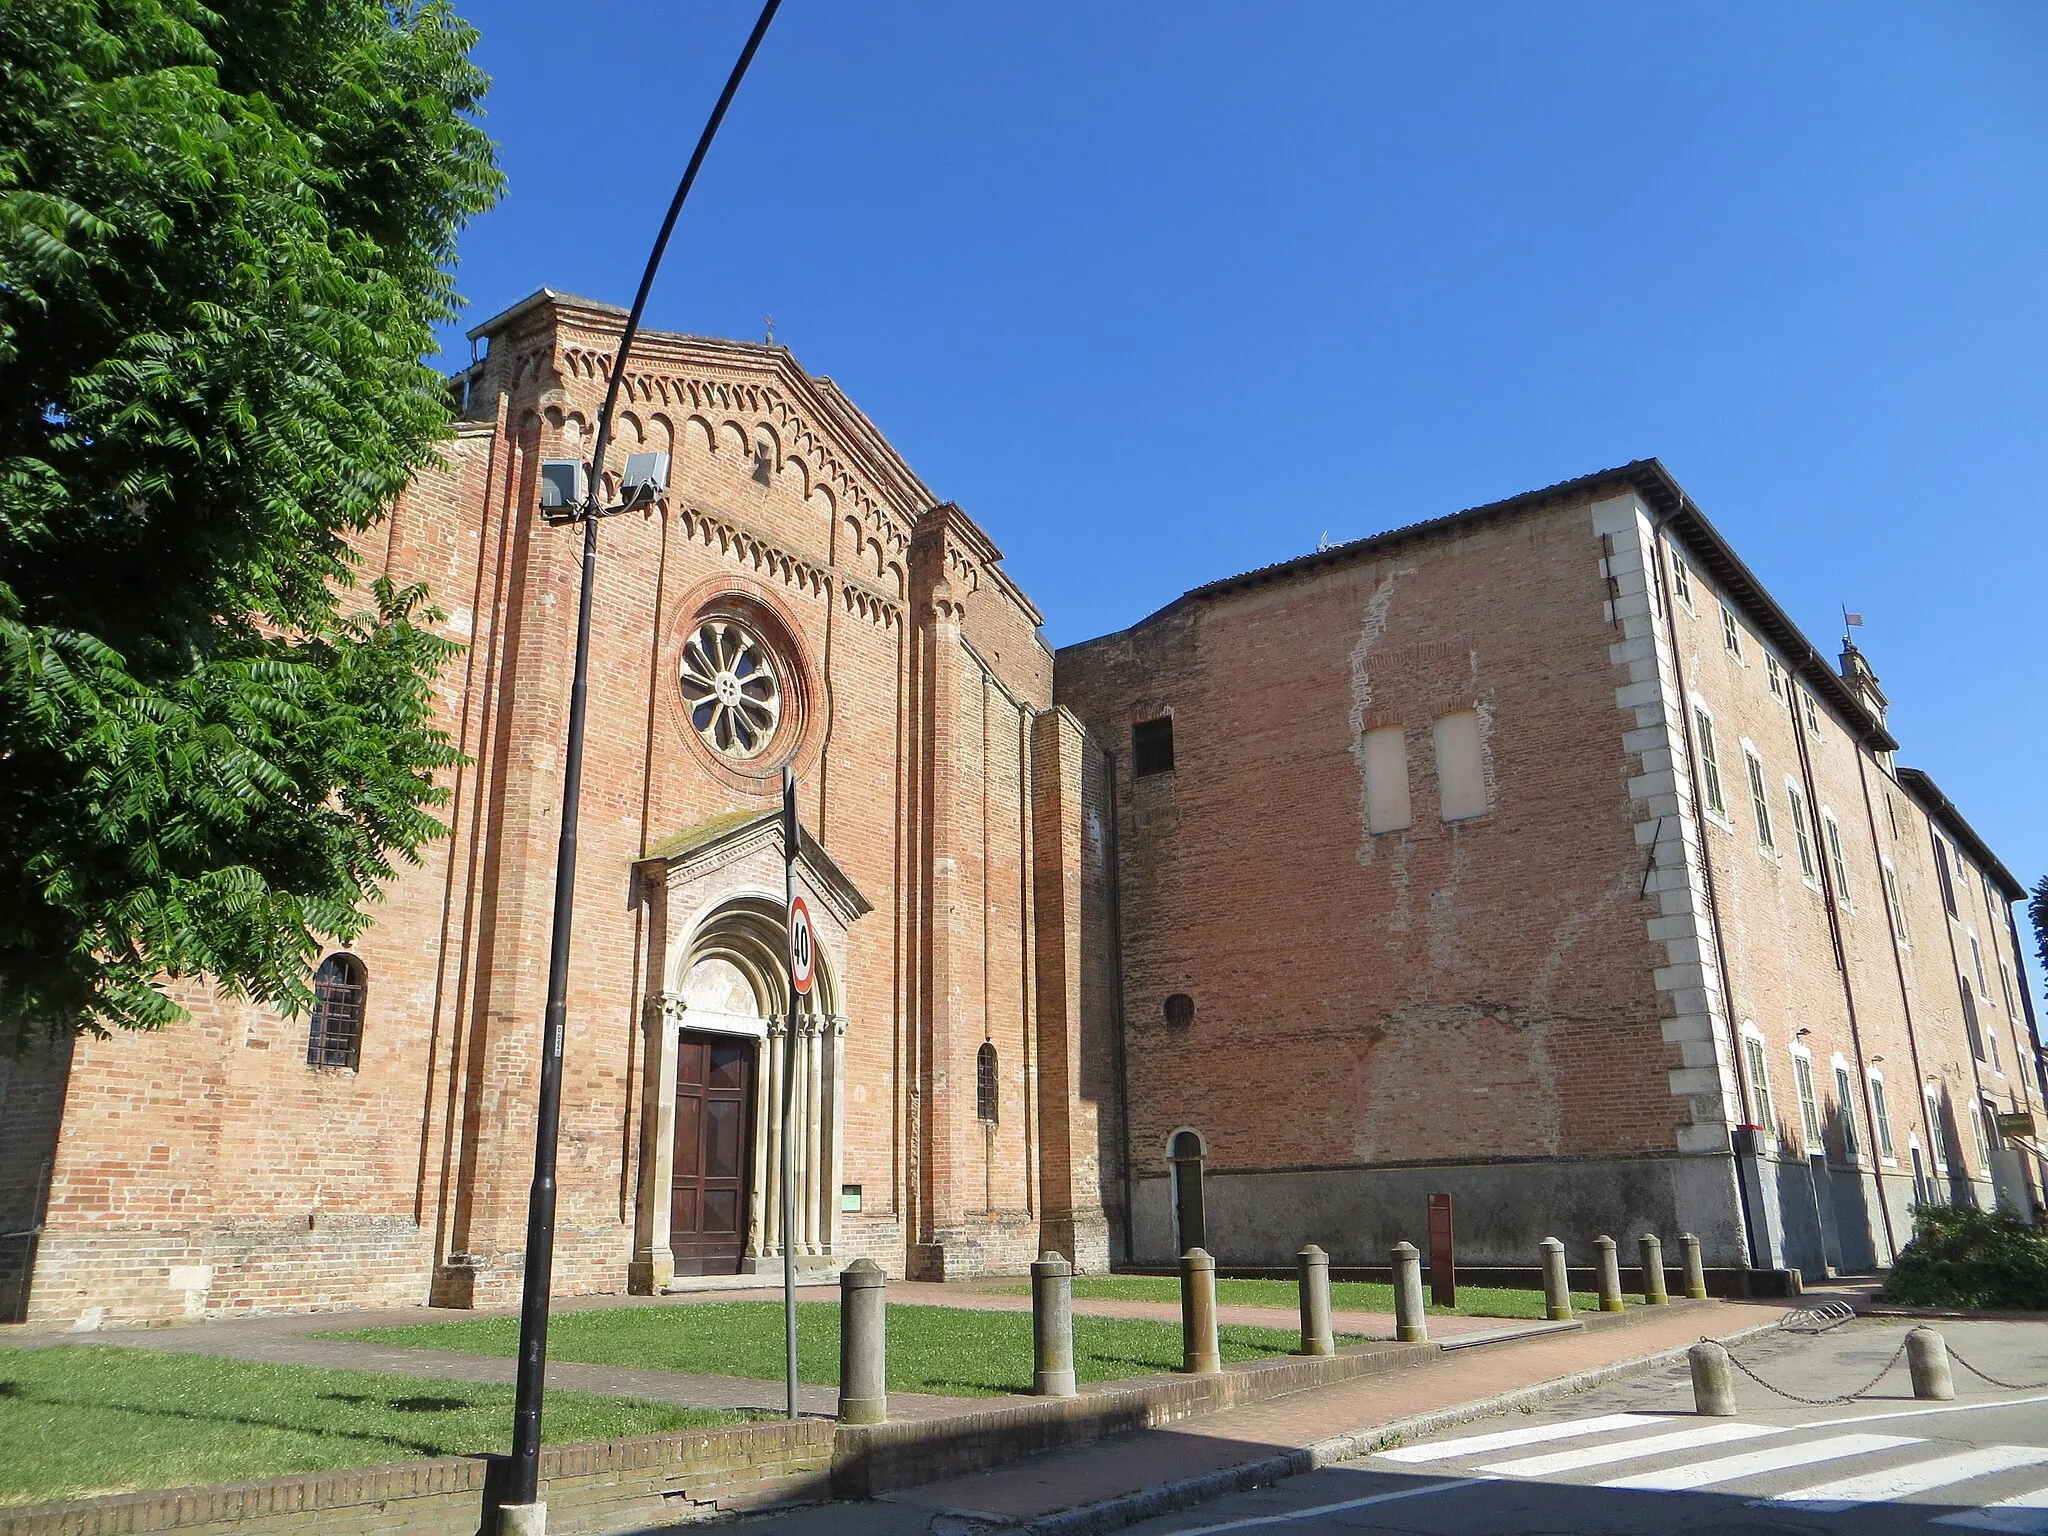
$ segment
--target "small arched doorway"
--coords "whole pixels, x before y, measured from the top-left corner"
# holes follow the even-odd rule
[[[1200,1133],[1190,1128],[1177,1131],[1168,1142],[1172,1178],[1173,1216],[1176,1253],[1183,1255],[1193,1248],[1207,1248],[1203,1187],[1203,1171],[1206,1149]]]

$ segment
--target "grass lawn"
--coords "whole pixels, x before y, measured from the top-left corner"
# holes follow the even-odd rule
[[[1432,1313],[1540,1320],[1547,1315],[1542,1291],[1460,1285],[1455,1309],[1428,1306]],[[1074,1297],[1179,1302],[1179,1280],[1171,1276],[1116,1275],[1075,1277],[1073,1284]],[[1216,1284],[1218,1304],[1298,1309],[1298,1291],[1294,1280],[1275,1279],[1219,1279]],[[1331,1282],[1332,1305],[1334,1309],[1392,1313],[1394,1306],[1392,1285],[1365,1282]],[[1598,1311],[1598,1297],[1590,1293],[1573,1293],[1573,1306],[1580,1311]],[[1029,1294],[1029,1284],[1001,1289],[1011,1294]]]
[[[782,1303],[747,1300],[557,1313],[549,1324],[549,1357],[561,1361],[655,1367],[719,1375],[776,1379],[785,1369]],[[888,1309],[888,1387],[893,1391],[981,1397],[1028,1391],[1033,1371],[1032,1319],[1028,1312],[995,1312],[931,1306],[891,1305]],[[1112,1380],[1175,1370],[1183,1360],[1179,1325],[1075,1316],[1076,1376],[1082,1381]],[[519,1321],[507,1318],[352,1331],[327,1335],[397,1346],[514,1356]],[[801,1302],[799,1310],[799,1368],[803,1381],[832,1385],[838,1380],[839,1310],[835,1302]],[[1295,1331],[1224,1326],[1218,1331],[1225,1361],[1289,1355],[1299,1342]]]
[[[514,1387],[338,1370],[262,1364],[204,1356],[98,1346],[64,1346],[34,1350],[0,1349],[0,1506],[133,1490],[188,1486],[509,1448]],[[543,1427],[548,1442],[590,1441],[741,1421],[748,1415],[550,1389]]]

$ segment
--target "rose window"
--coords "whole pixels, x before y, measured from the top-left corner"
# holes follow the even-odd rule
[[[775,734],[782,710],[782,692],[769,648],[758,637],[731,619],[713,619],[699,626],[685,646],[682,661],[682,688],[692,725],[707,744],[722,755],[748,759],[763,751]]]

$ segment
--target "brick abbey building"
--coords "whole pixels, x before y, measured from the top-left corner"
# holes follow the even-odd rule
[[[775,347],[654,334],[639,341],[622,400],[622,450],[671,454],[667,496],[603,525],[564,1096],[557,1285],[562,1292],[645,1291],[778,1267],[785,1241],[817,1272],[862,1255],[919,1277],[1009,1271],[1054,1248],[1088,1268],[1165,1259],[1199,1239],[1228,1263],[1284,1263],[1308,1239],[1356,1264],[1419,1232],[1425,1193],[1457,1195],[1462,1257],[1528,1264],[1540,1237],[1697,1230],[1720,1266],[1868,1267],[1905,1242],[1916,1198],[2036,1205],[2041,1173],[2014,1112],[2041,1114],[2032,1025],[2009,908],[2021,889],[1927,777],[1895,766],[1879,685],[1854,651],[1836,668],[1809,644],[1658,464],[1638,464],[1201,588],[1129,630],[1052,655],[987,533],[929,491],[846,396]],[[481,326],[456,440],[363,547],[365,573],[425,582],[466,651],[441,682],[442,721],[470,760],[449,778],[448,835],[392,886],[365,936],[322,961],[320,1011],[297,1021],[193,991],[191,1024],[0,1062],[0,1309],[87,1325],[288,1306],[509,1303],[518,1293],[580,541],[538,517],[542,462],[584,457],[622,314],[545,291]],[[802,785],[801,886],[822,938],[818,1006],[792,1013],[782,985],[778,770],[788,762]],[[796,1031],[796,1203],[782,1210],[772,1120],[787,1029]]]

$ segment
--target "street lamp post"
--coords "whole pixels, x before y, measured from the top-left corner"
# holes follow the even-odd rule
[[[628,353],[638,330],[653,281],[680,212],[708,150],[781,1],[767,1],[689,160],[650,255],[619,343],[599,416],[585,500],[548,518],[551,523],[583,523],[584,539],[575,655],[567,737],[547,994],[542,1037],[534,1164],[529,1199],[510,1478],[498,1511],[502,1536],[543,1536],[547,1508],[538,1498],[538,1469],[557,1194],[556,1170],[566,1018],[566,994],[572,926],[593,594],[598,548],[598,519],[651,501],[654,487],[637,488],[618,506],[604,507],[604,472],[614,412]]]

